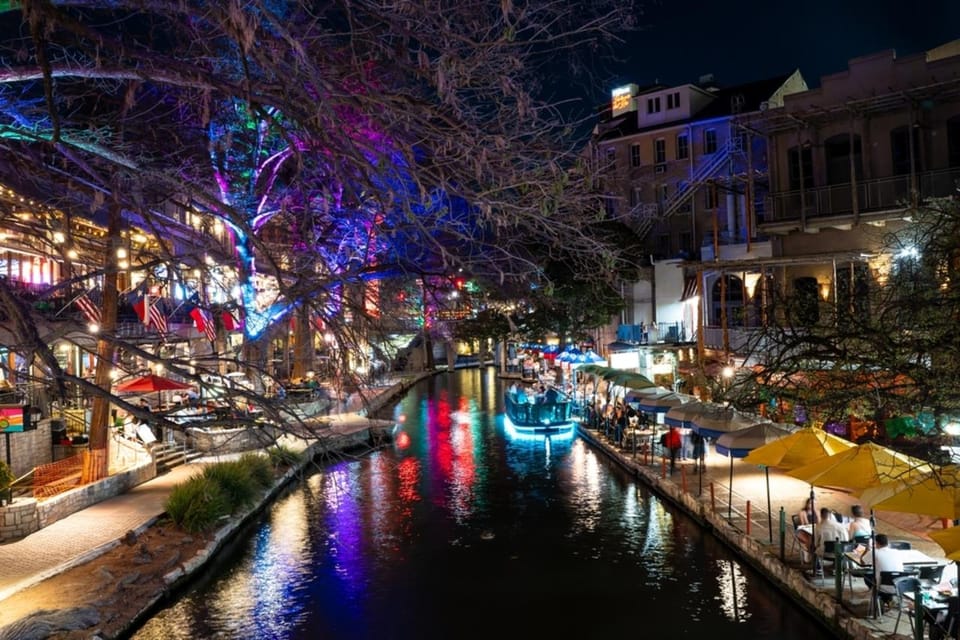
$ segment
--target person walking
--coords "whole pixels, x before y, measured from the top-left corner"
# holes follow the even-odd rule
[[[670,469],[671,475],[676,470],[676,459],[683,444],[681,435],[679,429],[675,426],[671,426],[669,430],[665,435],[664,443],[669,452],[670,458]]]
[[[705,456],[705,438],[697,432],[693,432],[691,438],[693,449],[693,457],[695,464],[695,472],[701,472],[704,470]]]

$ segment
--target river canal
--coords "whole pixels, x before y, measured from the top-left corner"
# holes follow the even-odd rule
[[[805,640],[834,637],[710,535],[578,437],[516,439],[503,430],[502,386],[493,369],[470,369],[436,376],[418,384],[391,410],[400,427],[394,443],[375,452],[332,460],[277,501],[202,581],[146,623],[134,636],[138,640],[218,638],[285,639],[394,638],[597,638],[624,637]]]

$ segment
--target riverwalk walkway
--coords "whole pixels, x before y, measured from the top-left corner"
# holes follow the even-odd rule
[[[736,530],[745,531],[746,503],[751,503],[751,533],[740,540],[779,558],[779,508],[787,513],[786,571],[796,573],[795,581],[816,589],[822,605],[835,599],[833,578],[817,579],[806,577],[793,543],[789,515],[797,512],[810,492],[810,486],[771,469],[769,479],[773,515],[774,543],[770,545],[767,512],[767,481],[762,470],[735,460],[732,499],[729,505],[729,459],[713,452],[707,456],[705,473],[695,474],[692,461],[678,462],[682,470],[670,475],[659,456],[652,458],[616,447],[596,432],[581,427],[581,435],[675,501],[696,503],[716,521],[725,520]],[[116,545],[130,531],[141,531],[162,516],[166,499],[173,487],[214,459],[204,459],[181,466],[140,485],[130,491],[70,515],[18,541],[0,545],[0,612],[25,588],[92,559]],[[837,609],[851,638],[889,638],[897,615],[888,613],[875,620],[867,615],[868,592],[861,579],[855,578],[853,593],[846,592]],[[906,514],[879,512],[877,530],[896,539],[906,540],[925,554],[942,559],[944,551],[926,535],[943,525],[936,519]],[[848,515],[857,498],[839,490],[816,489],[818,504]],[[338,435],[369,427],[366,419],[355,413],[330,416]],[[910,623],[901,619],[898,637],[910,637]],[[823,608],[806,602],[813,613]],[[0,617],[0,626],[11,622]]]
[[[828,567],[825,577],[810,575],[810,565],[801,562],[799,548],[795,546],[791,516],[799,512],[811,491],[810,485],[774,469],[769,470],[770,519],[767,512],[768,479],[762,468],[734,459],[731,501],[730,459],[708,449],[704,473],[696,473],[693,460],[677,461],[677,471],[671,474],[668,460],[662,456],[658,445],[648,457],[632,447],[621,448],[608,440],[603,433],[580,426],[580,435],[640,477],[655,490],[694,515],[708,520],[715,533],[750,559],[752,565],[789,591],[801,591],[790,594],[814,614],[830,619],[854,638],[912,638],[910,621],[904,617],[893,635],[898,611],[894,608],[875,618],[869,613],[870,593],[861,577],[844,578],[843,593],[838,601],[835,580]],[[877,511],[875,532],[887,534],[890,539],[909,542],[913,548],[933,558],[944,560],[944,550],[928,536],[929,532],[942,529],[945,524],[937,518],[895,512]],[[818,508],[825,507],[849,516],[853,505],[859,504],[857,497],[842,490],[816,487],[814,491]],[[780,563],[780,511],[782,507],[786,520],[784,559]],[[956,565],[950,564],[945,569],[944,580],[956,575]],[[749,535],[747,525],[748,510],[750,514]]]

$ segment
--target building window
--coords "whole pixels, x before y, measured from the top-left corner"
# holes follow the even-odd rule
[[[606,170],[614,170],[616,166],[616,156],[615,149],[611,147],[606,149]]]
[[[689,139],[686,133],[677,135],[676,146],[676,156],[677,160],[687,159],[689,156]]]
[[[796,147],[788,149],[789,188],[792,192],[801,189],[801,156],[802,159],[803,189],[810,189],[814,187],[813,166],[811,149],[808,147],[803,148],[802,152]]]
[[[708,185],[704,192],[704,205],[705,209],[711,210],[716,208],[716,194],[715,189],[712,185]]]
[[[641,166],[641,148],[639,143],[635,143],[630,145],[630,154],[631,166],[635,168]]]
[[[603,203],[604,211],[608,216],[613,217],[616,215],[616,208],[615,197],[611,195],[607,195],[603,197]]]
[[[655,150],[654,159],[656,164],[661,164],[666,162],[666,156],[665,139],[656,139],[654,144]]]
[[[665,204],[669,197],[669,184],[662,184],[659,188],[659,200],[661,204]]]
[[[632,208],[637,206],[641,203],[642,199],[642,187],[638,186],[634,186],[630,192],[630,205]]]
[[[659,113],[661,110],[661,102],[660,97],[656,97],[652,98],[647,98],[647,110],[648,114]]]
[[[708,129],[704,131],[704,154],[714,154],[717,150],[717,135],[715,129]]]
[[[680,232],[679,240],[680,244],[680,251],[686,252],[690,255],[694,254],[693,253],[692,240],[692,233],[688,231]]]
[[[667,110],[679,108],[680,104],[680,92],[675,92],[667,95]]]

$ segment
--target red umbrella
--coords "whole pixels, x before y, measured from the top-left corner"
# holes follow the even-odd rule
[[[148,374],[125,382],[116,386],[116,392],[135,392],[146,393],[155,391],[158,392],[158,406],[162,404],[162,391],[169,390],[186,390],[191,388],[191,385],[158,375],[152,374]]]
[[[149,374],[127,381],[116,386],[116,391],[121,392],[146,392],[170,390],[185,390],[191,388],[191,385],[158,375],[153,374]]]

